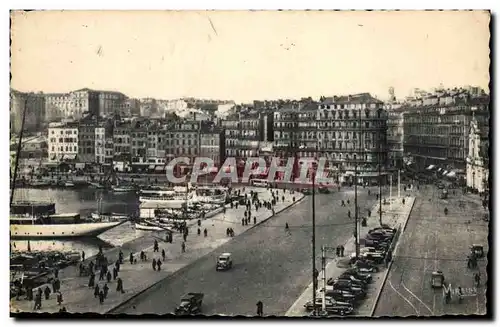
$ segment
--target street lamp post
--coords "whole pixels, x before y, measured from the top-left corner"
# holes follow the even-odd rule
[[[313,287],[313,292],[312,296],[313,304],[313,312],[315,315],[317,311],[316,308],[316,289],[317,283],[316,264],[315,259],[316,261],[316,247],[315,240],[316,242],[315,227],[315,183],[316,173],[313,167],[312,176],[312,241],[312,265]]]

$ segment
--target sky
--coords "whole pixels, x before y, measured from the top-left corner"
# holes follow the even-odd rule
[[[381,99],[388,99],[388,90],[392,85],[398,98],[407,97],[413,88],[430,89],[442,83],[446,87],[469,85],[479,86],[489,92],[489,12],[475,11],[432,12],[428,11],[374,12],[307,12],[219,11],[180,12],[170,11],[37,11],[33,12],[12,12],[11,35],[11,87],[21,91],[66,92],[85,87],[93,89],[121,91],[130,97],[148,97],[171,99],[189,96],[208,99],[228,99],[243,102],[268,99],[330,96],[369,92]]]

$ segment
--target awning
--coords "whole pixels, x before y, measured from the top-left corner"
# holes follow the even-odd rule
[[[446,175],[449,177],[456,177],[456,172],[452,171],[453,172],[450,172]]]
[[[431,165],[427,167],[427,170],[431,170],[435,168],[435,165]]]
[[[84,169],[85,167],[85,163],[76,163],[75,166],[76,169]]]
[[[155,171],[164,171],[165,170],[165,166],[156,166],[155,169]]]
[[[65,155],[64,155],[63,159],[70,160],[75,160],[76,158],[76,154],[67,154]]]
[[[148,169],[153,170],[155,169],[155,165],[153,164],[154,165],[149,165]]]
[[[447,175],[448,171],[445,170],[442,174],[445,175]]]
[[[440,168],[439,167],[438,172],[442,171],[442,168]]]

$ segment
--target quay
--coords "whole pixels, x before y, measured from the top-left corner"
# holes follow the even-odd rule
[[[81,312],[107,313],[117,308],[124,303],[129,301],[146,290],[154,287],[154,285],[204,256],[208,255],[222,245],[231,241],[232,237],[228,237],[226,233],[227,228],[234,229],[235,238],[272,217],[276,214],[288,208],[301,200],[304,196],[302,193],[273,189],[247,187],[246,192],[252,190],[258,193],[259,201],[269,201],[272,197],[271,192],[278,193],[276,204],[271,211],[263,207],[256,211],[252,207],[252,217],[251,222],[243,227],[241,222],[245,210],[245,206],[232,207],[226,204],[226,213],[222,213],[201,221],[201,229],[208,229],[207,238],[196,233],[196,219],[188,224],[189,232],[186,242],[186,253],[181,250],[182,237],[180,233],[175,233],[172,244],[165,242],[164,235],[159,234],[142,237],[117,248],[104,252],[105,256],[114,264],[120,250],[124,253],[124,262],[121,266],[118,276],[123,280],[124,293],[116,292],[116,281],[112,280],[108,286],[110,290],[108,296],[101,305],[94,295],[93,289],[87,287],[89,277],[79,277],[78,267],[70,267],[60,270],[59,276],[63,298],[63,302],[60,307],[56,300],[56,295],[52,293],[49,300],[43,300],[41,310],[33,311],[34,301],[12,299],[10,305],[10,312],[45,312],[52,313],[57,312],[64,306],[68,312]],[[163,249],[166,253],[166,259],[160,271],[154,271],[151,266],[152,258],[159,259]],[[145,263],[139,259],[139,254],[142,250],[146,253],[148,259]],[[137,260],[137,264],[130,264],[128,259],[131,252]],[[153,244],[156,239],[159,244],[159,252],[153,253]],[[103,287],[105,281],[100,281],[96,272],[96,283]],[[86,258],[85,263],[89,262],[95,258]],[[254,225],[253,217],[257,218]],[[215,264],[216,253],[213,260]]]

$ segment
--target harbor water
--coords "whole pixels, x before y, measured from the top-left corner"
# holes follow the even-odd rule
[[[134,214],[138,212],[138,196],[134,193],[114,193],[110,191],[86,188],[87,189],[37,189],[21,188],[15,190],[14,201],[26,201],[55,202],[57,213],[79,213],[83,217],[89,216],[92,212],[96,212],[100,206],[100,212],[110,212],[126,214]],[[119,246],[134,239],[152,232],[136,230],[129,221],[93,238],[89,238],[60,240],[30,240],[30,247],[32,251],[85,251],[87,257],[97,254],[100,245],[104,249]],[[11,246],[13,251],[26,251],[28,247],[28,241],[24,240],[11,240]]]

